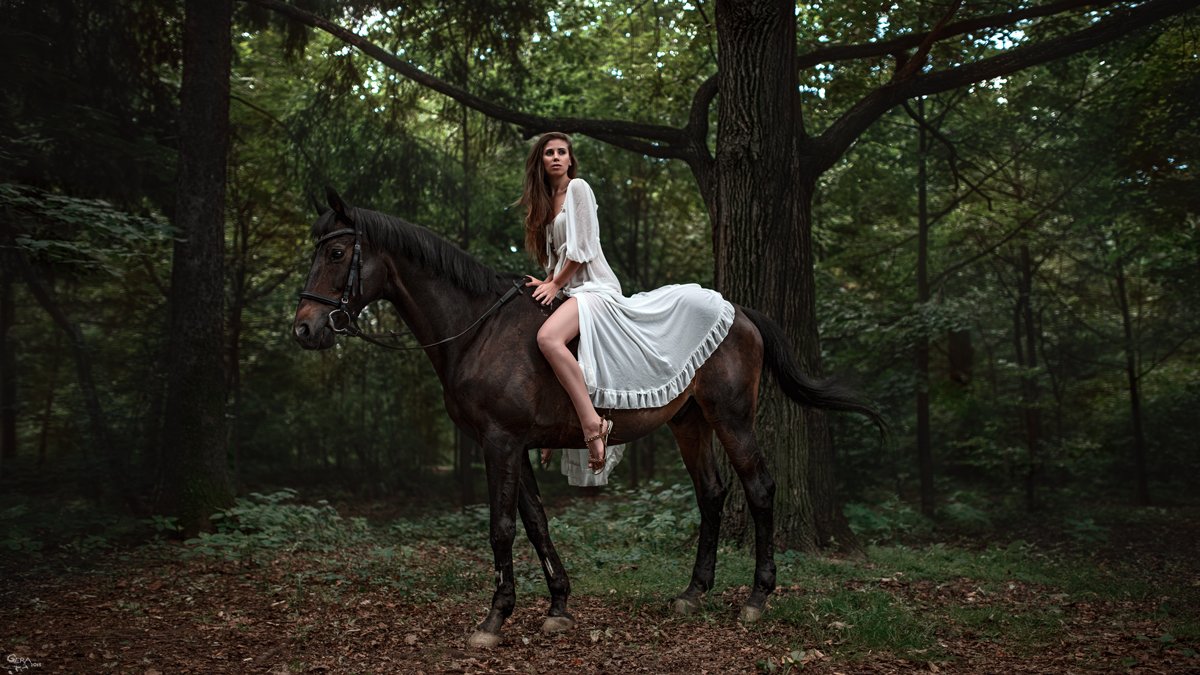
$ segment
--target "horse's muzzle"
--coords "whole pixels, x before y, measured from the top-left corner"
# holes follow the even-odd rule
[[[317,313],[311,313],[307,316],[297,316],[293,326],[293,337],[303,349],[310,350],[328,349],[334,345],[335,335],[325,316]]]

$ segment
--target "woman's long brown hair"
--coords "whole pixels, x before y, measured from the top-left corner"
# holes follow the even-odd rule
[[[569,165],[567,173],[569,178],[576,178],[578,171],[578,162],[573,153],[573,145],[569,136],[560,132],[546,132],[538,138],[526,160],[523,193],[517,203],[526,207],[525,228],[525,245],[527,252],[544,267],[547,263],[545,228],[553,216],[553,196],[544,167],[542,156],[546,144],[552,140],[561,140],[566,142],[568,149]]]

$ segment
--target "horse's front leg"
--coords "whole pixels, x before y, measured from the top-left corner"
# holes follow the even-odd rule
[[[493,551],[496,587],[489,613],[469,639],[471,647],[494,647],[500,643],[500,631],[505,621],[512,613],[515,606],[515,583],[513,572],[512,548],[515,535],[516,508],[520,489],[520,460],[524,451],[507,439],[498,442],[494,439],[487,439],[484,444],[484,452],[490,504],[490,542]]]
[[[549,609],[542,630],[547,634],[568,630],[576,624],[566,607],[570,591],[569,580],[549,534],[548,523],[533,470],[527,454],[523,457],[520,461],[521,469],[521,488],[518,500],[519,512],[528,537],[539,557],[551,596]]]

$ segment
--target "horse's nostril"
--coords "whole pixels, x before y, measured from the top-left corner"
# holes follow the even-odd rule
[[[295,332],[297,336],[302,338],[307,337],[309,333],[309,329],[307,325],[302,323],[296,327]]]

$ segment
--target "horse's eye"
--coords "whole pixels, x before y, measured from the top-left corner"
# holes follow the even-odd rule
[[[340,249],[332,249],[330,253],[330,258],[333,260],[340,260],[344,255],[344,250]]]

